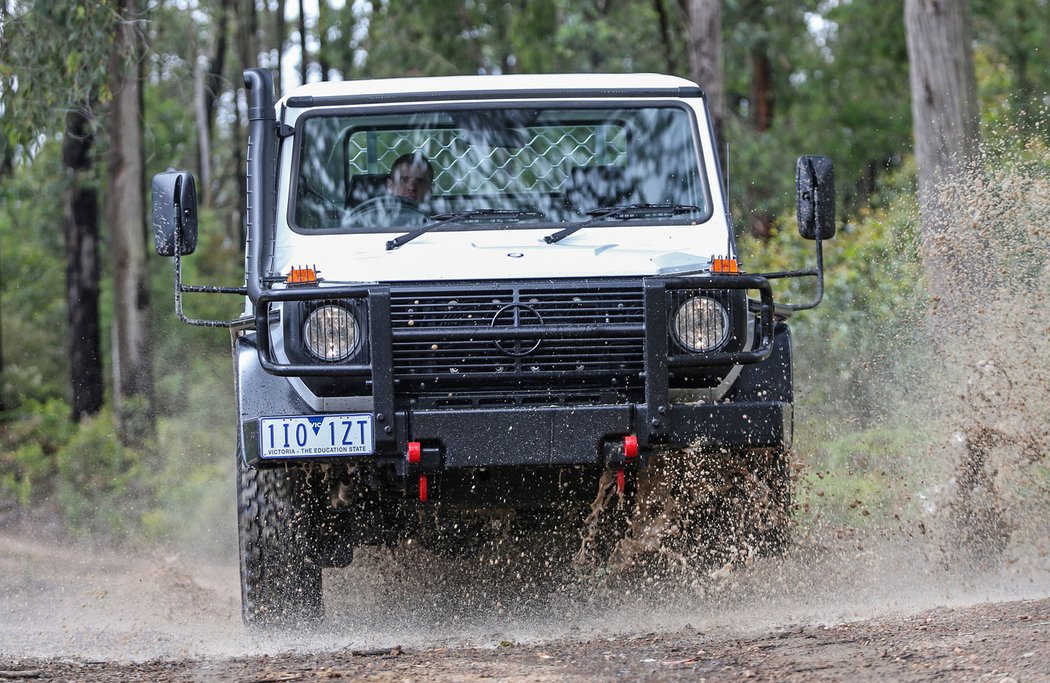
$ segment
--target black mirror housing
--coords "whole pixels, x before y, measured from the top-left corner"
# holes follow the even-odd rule
[[[823,240],[832,238],[835,234],[835,198],[833,161],[829,158],[822,156],[803,156],[798,159],[796,169],[797,215],[799,234],[806,239],[815,240],[819,236]]]
[[[155,250],[159,256],[171,257],[175,255],[176,231],[180,232],[180,255],[189,255],[195,251],[197,244],[197,204],[195,184],[192,174],[185,171],[168,171],[154,175],[152,182],[152,206]]]

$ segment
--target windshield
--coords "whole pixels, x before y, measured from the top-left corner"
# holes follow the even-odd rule
[[[527,107],[472,109],[446,108],[396,113],[307,115],[299,126],[294,202],[290,214],[294,226],[301,231],[402,231],[439,222],[438,230],[544,227],[563,228],[572,224],[615,225],[633,222],[694,223],[704,220],[710,212],[691,112],[679,105],[604,108],[531,105]],[[616,207],[673,206],[673,211],[610,211]]]

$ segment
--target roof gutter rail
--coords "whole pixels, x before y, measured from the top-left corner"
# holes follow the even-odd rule
[[[629,98],[636,99],[653,98],[697,98],[705,96],[703,90],[697,86],[682,87],[622,88],[526,89],[482,90],[462,90],[427,92],[354,94],[327,96],[302,95],[289,97],[286,101],[287,106],[293,108],[304,108],[322,106],[372,105],[469,100],[555,99],[568,97],[576,99],[611,98],[618,99]]]
[[[276,122],[272,71],[260,68],[252,68],[244,71],[243,76],[248,95],[249,138],[247,152],[247,175],[246,179],[247,195],[247,247],[245,272],[247,293],[254,306],[263,290],[261,271],[263,243],[266,238],[274,234],[275,203],[275,156]]]

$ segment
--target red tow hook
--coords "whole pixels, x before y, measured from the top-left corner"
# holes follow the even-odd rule
[[[419,465],[421,462],[421,442],[413,441],[407,444],[406,458],[409,465]],[[428,476],[420,473],[418,481],[418,496],[420,502],[427,502],[428,498]]]
[[[639,451],[637,436],[631,435],[624,436],[624,457],[626,461],[633,461],[637,459]],[[626,484],[626,476],[624,468],[618,468],[616,474],[616,482],[618,494],[623,495]]]

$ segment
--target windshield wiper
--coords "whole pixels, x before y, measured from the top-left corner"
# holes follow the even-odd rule
[[[467,210],[434,216],[434,222],[427,223],[421,227],[386,242],[386,250],[393,250],[422,235],[442,225],[455,222],[460,222],[478,218],[497,218],[507,222],[515,222],[528,219],[540,219],[544,217],[543,213],[535,210],[482,208],[482,209]]]
[[[591,218],[544,237],[544,241],[549,244],[558,242],[579,230],[590,226],[604,219],[627,219],[639,216],[661,216],[672,217],[683,213],[702,212],[701,206],[666,203],[658,204],[638,203],[586,211]]]

